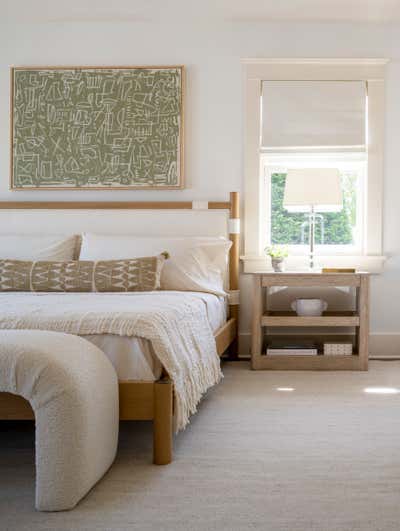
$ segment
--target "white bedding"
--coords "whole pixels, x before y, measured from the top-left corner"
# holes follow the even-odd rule
[[[196,412],[198,403],[204,393],[221,379],[222,373],[205,301],[210,297],[206,294],[196,293],[159,291],[155,292],[113,293],[54,293],[6,292],[0,293],[0,329],[15,329],[50,330],[84,336],[104,334],[118,335],[124,337],[140,337],[148,339],[152,344],[157,355],[174,383],[175,413],[174,421],[176,430],[183,429],[189,421],[189,416]]]
[[[130,380],[153,381],[157,380],[161,375],[162,367],[160,362],[155,354],[151,344],[147,339],[136,337],[131,337],[108,334],[98,334],[82,336],[101,349],[111,361],[117,373],[119,380]],[[227,309],[226,298],[206,293],[190,292],[191,295],[202,300],[206,306],[208,319],[211,327],[214,332],[226,322]]]

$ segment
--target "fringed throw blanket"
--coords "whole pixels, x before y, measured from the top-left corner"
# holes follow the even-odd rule
[[[202,299],[181,292],[157,292],[120,294],[98,293],[57,293],[47,294],[25,293],[0,293],[0,329],[36,329],[58,331],[83,336],[93,334],[110,334],[141,337],[150,341],[157,356],[174,383],[176,412],[175,425],[177,431],[184,428],[189,421],[189,416],[194,413],[203,393],[221,379],[222,375],[213,333],[207,318],[206,307]]]

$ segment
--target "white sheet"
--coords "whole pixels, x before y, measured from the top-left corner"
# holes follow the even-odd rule
[[[145,339],[137,337],[126,337],[109,334],[98,334],[82,336],[101,349],[111,361],[117,373],[119,380],[130,380],[153,381],[157,380],[161,375],[162,367],[149,341]],[[226,322],[227,314],[227,306],[225,298],[211,294],[199,292],[190,292],[190,294],[204,301],[207,311],[208,320],[214,332]]]

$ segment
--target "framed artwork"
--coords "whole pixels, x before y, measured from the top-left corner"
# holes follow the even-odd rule
[[[10,190],[28,190],[159,189],[183,189],[183,114],[184,66],[152,66],[148,67],[15,67],[11,69],[11,169]]]

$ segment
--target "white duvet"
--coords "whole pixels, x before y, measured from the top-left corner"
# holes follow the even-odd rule
[[[210,387],[219,381],[222,375],[212,329],[208,320],[206,305],[200,297],[188,293],[159,291],[142,293],[28,293],[24,292],[0,293],[0,329],[36,329],[60,331],[77,335],[110,334],[141,337],[149,340],[161,363],[168,373],[174,383],[176,406],[176,430],[184,428],[188,422],[189,416],[194,413],[202,394]]]

